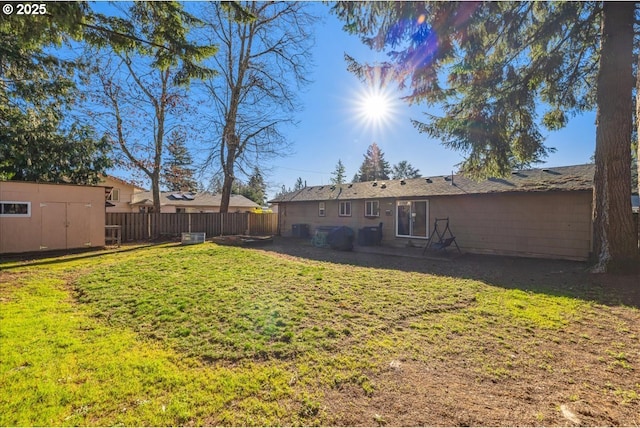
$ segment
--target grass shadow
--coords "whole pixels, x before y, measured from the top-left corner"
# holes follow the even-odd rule
[[[0,257],[0,271],[28,267],[51,265],[86,259],[98,258],[111,254],[132,252],[141,249],[168,244],[165,242],[160,243],[153,243],[128,245],[116,248],[112,248],[96,249],[97,248],[53,251],[45,252],[17,254]]]
[[[277,238],[273,246],[264,247],[263,250],[312,260],[368,267],[423,273],[467,279],[479,280],[489,285],[509,289],[515,289],[551,295],[576,298],[612,306],[623,305],[640,309],[640,274],[593,274],[589,271],[591,266],[585,262],[486,255],[465,254],[453,257],[445,253],[436,257],[422,255],[421,249],[414,248],[387,250],[383,248],[378,252],[356,248],[351,252],[339,251],[311,246],[308,240],[289,238]]]

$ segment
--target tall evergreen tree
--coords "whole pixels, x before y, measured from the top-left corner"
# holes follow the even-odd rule
[[[354,178],[354,181],[360,182],[380,180],[388,180],[391,174],[391,170],[388,162],[384,158],[384,154],[380,149],[378,145],[374,142],[369,146],[365,155],[364,156],[364,160]]]
[[[294,191],[296,190],[300,190],[304,188],[305,187],[304,184],[303,179],[300,177],[298,177],[294,186]]]
[[[375,49],[393,49],[390,61],[384,64],[363,65],[348,57],[349,68],[364,80],[375,71],[393,77],[410,89],[407,101],[440,106],[445,114],[440,117],[427,114],[424,122],[413,121],[418,130],[443,141],[444,145],[467,154],[460,170],[473,177],[509,174],[511,168],[541,161],[553,149],[545,146],[541,126],[551,130],[562,128],[572,115],[597,108],[596,167],[594,198],[594,252],[598,259],[597,270],[608,270],[637,263],[637,246],[633,231],[629,198],[631,118],[633,39],[634,3],[600,2],[484,2],[480,3],[420,2],[384,2],[356,3],[340,2],[333,9],[345,22],[346,30],[362,36],[364,42]],[[537,115],[542,102],[548,109],[541,118]]]
[[[163,166],[163,172],[162,176],[164,186],[170,191],[196,191],[198,186],[194,176],[194,171],[192,167],[193,161],[185,143],[186,138],[185,134],[175,129],[169,136],[169,142],[167,145],[167,151],[168,157]]]
[[[245,197],[262,206],[265,204],[266,194],[266,185],[263,177],[261,173],[257,167],[254,167],[253,172],[248,181],[246,185],[240,184],[238,186],[238,191],[237,193]]]
[[[27,17],[15,14],[4,15],[0,20],[0,179],[95,184],[104,170],[110,166],[108,141],[97,136],[93,128],[73,117],[69,112],[80,95],[75,80],[76,73],[86,65],[81,61],[64,59],[51,48],[59,48],[73,39],[78,40],[82,38],[83,22],[90,12],[86,3],[43,3],[38,6],[39,14]]]
[[[402,161],[393,166],[392,177],[394,179],[399,179],[416,178],[420,177],[420,173],[418,169],[414,168],[408,161]]]
[[[332,177],[330,178],[330,182],[333,184],[341,184],[345,183],[346,179],[346,169],[340,159],[339,159],[335,169],[332,173]]]

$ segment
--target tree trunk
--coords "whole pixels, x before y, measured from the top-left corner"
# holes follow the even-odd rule
[[[640,55],[639,53],[636,71],[636,135],[637,139],[636,156],[637,178],[638,194],[640,198]],[[640,214],[639,212],[636,216],[637,244],[640,252]]]
[[[637,262],[637,244],[635,238],[630,200],[631,178],[631,158],[630,153],[633,118],[632,90],[634,85],[632,68],[633,56],[633,41],[634,3],[603,2],[601,53],[597,82],[597,94],[596,141],[593,214],[594,230],[594,254],[598,260],[593,272],[613,272],[633,268]]]
[[[155,170],[151,178],[152,186],[153,208],[153,213],[160,213],[161,205],[160,200],[159,177],[159,171]]]

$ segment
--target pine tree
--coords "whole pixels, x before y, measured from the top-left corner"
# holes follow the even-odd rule
[[[303,179],[300,177],[298,177],[294,186],[294,191],[296,190],[300,190],[304,188],[305,187],[304,184]]]
[[[393,166],[393,179],[401,179],[416,178],[420,177],[420,173],[418,169],[414,168],[408,161],[402,161],[397,164]]]
[[[346,169],[340,159],[339,159],[335,169],[332,173],[332,177],[330,178],[330,182],[333,184],[341,184],[345,183],[346,179]]]
[[[80,95],[75,80],[75,74],[87,66],[81,61],[67,60],[56,54],[55,48],[72,39],[78,40],[82,39],[83,20],[90,12],[86,3],[75,2],[38,4],[38,15],[30,15],[28,19],[16,13],[2,16],[0,25],[0,179],[93,184],[98,183],[100,175],[112,164],[108,157],[110,145],[107,139],[98,137],[91,126],[75,118],[69,113]]]
[[[541,127],[552,130],[562,128],[573,115],[597,108],[596,147],[594,189],[594,253],[598,259],[597,271],[606,271],[637,264],[637,239],[634,235],[629,199],[631,168],[630,152],[633,110],[632,100],[635,2],[505,2],[459,3],[435,2],[338,2],[333,10],[343,20],[348,31],[361,35],[366,45],[379,50],[391,48],[389,63],[364,66],[349,57],[349,69],[365,80],[377,72],[385,78],[394,77],[411,92],[406,98],[410,102],[442,107],[444,115],[428,115],[425,122],[413,121],[418,130],[442,141],[445,146],[466,153],[460,171],[473,177],[504,176],[513,168],[541,161],[553,148],[545,146]],[[541,119],[538,113],[542,104],[547,109]]]
[[[176,130],[170,134],[167,146],[168,159],[163,163],[163,185],[170,191],[190,191],[195,192],[197,189],[197,183],[194,177],[194,172],[192,165],[193,161],[185,143],[186,138],[184,134]]]
[[[374,142],[368,147],[367,152],[364,156],[364,160],[358,172],[354,177],[354,181],[362,182],[380,180],[388,180],[391,172],[389,164],[384,158],[384,154],[380,149],[378,145]]]
[[[238,184],[238,188],[237,193],[245,197],[262,206],[265,204],[266,194],[266,185],[263,177],[261,173],[257,167],[254,167],[252,175],[250,176],[247,185]]]

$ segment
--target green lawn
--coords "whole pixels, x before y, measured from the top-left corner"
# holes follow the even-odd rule
[[[25,265],[0,263],[0,373],[3,381],[0,396],[0,425],[283,425],[463,423],[462,419],[433,415],[431,419],[406,419],[381,403],[394,399],[416,407],[428,405],[415,394],[396,388],[390,367],[405,367],[403,385],[415,385],[416,391],[429,383],[428,369],[451,367],[449,375],[437,371],[439,381],[466,382],[480,395],[499,389],[512,391],[536,380],[556,390],[545,406],[538,397],[515,424],[566,424],[559,409],[563,403],[614,406],[617,419],[598,419],[596,415],[579,415],[584,422],[633,424],[634,409],[640,408],[639,360],[638,309],[622,307],[611,308],[574,298],[494,286],[478,280],[423,273],[308,260],[263,251],[205,244],[190,246],[165,245],[41,261]],[[469,422],[495,424],[508,419],[471,418]],[[448,405],[449,398],[433,396],[430,400]],[[599,377],[588,387],[582,376]],[[587,349],[589,359],[581,361]]]

